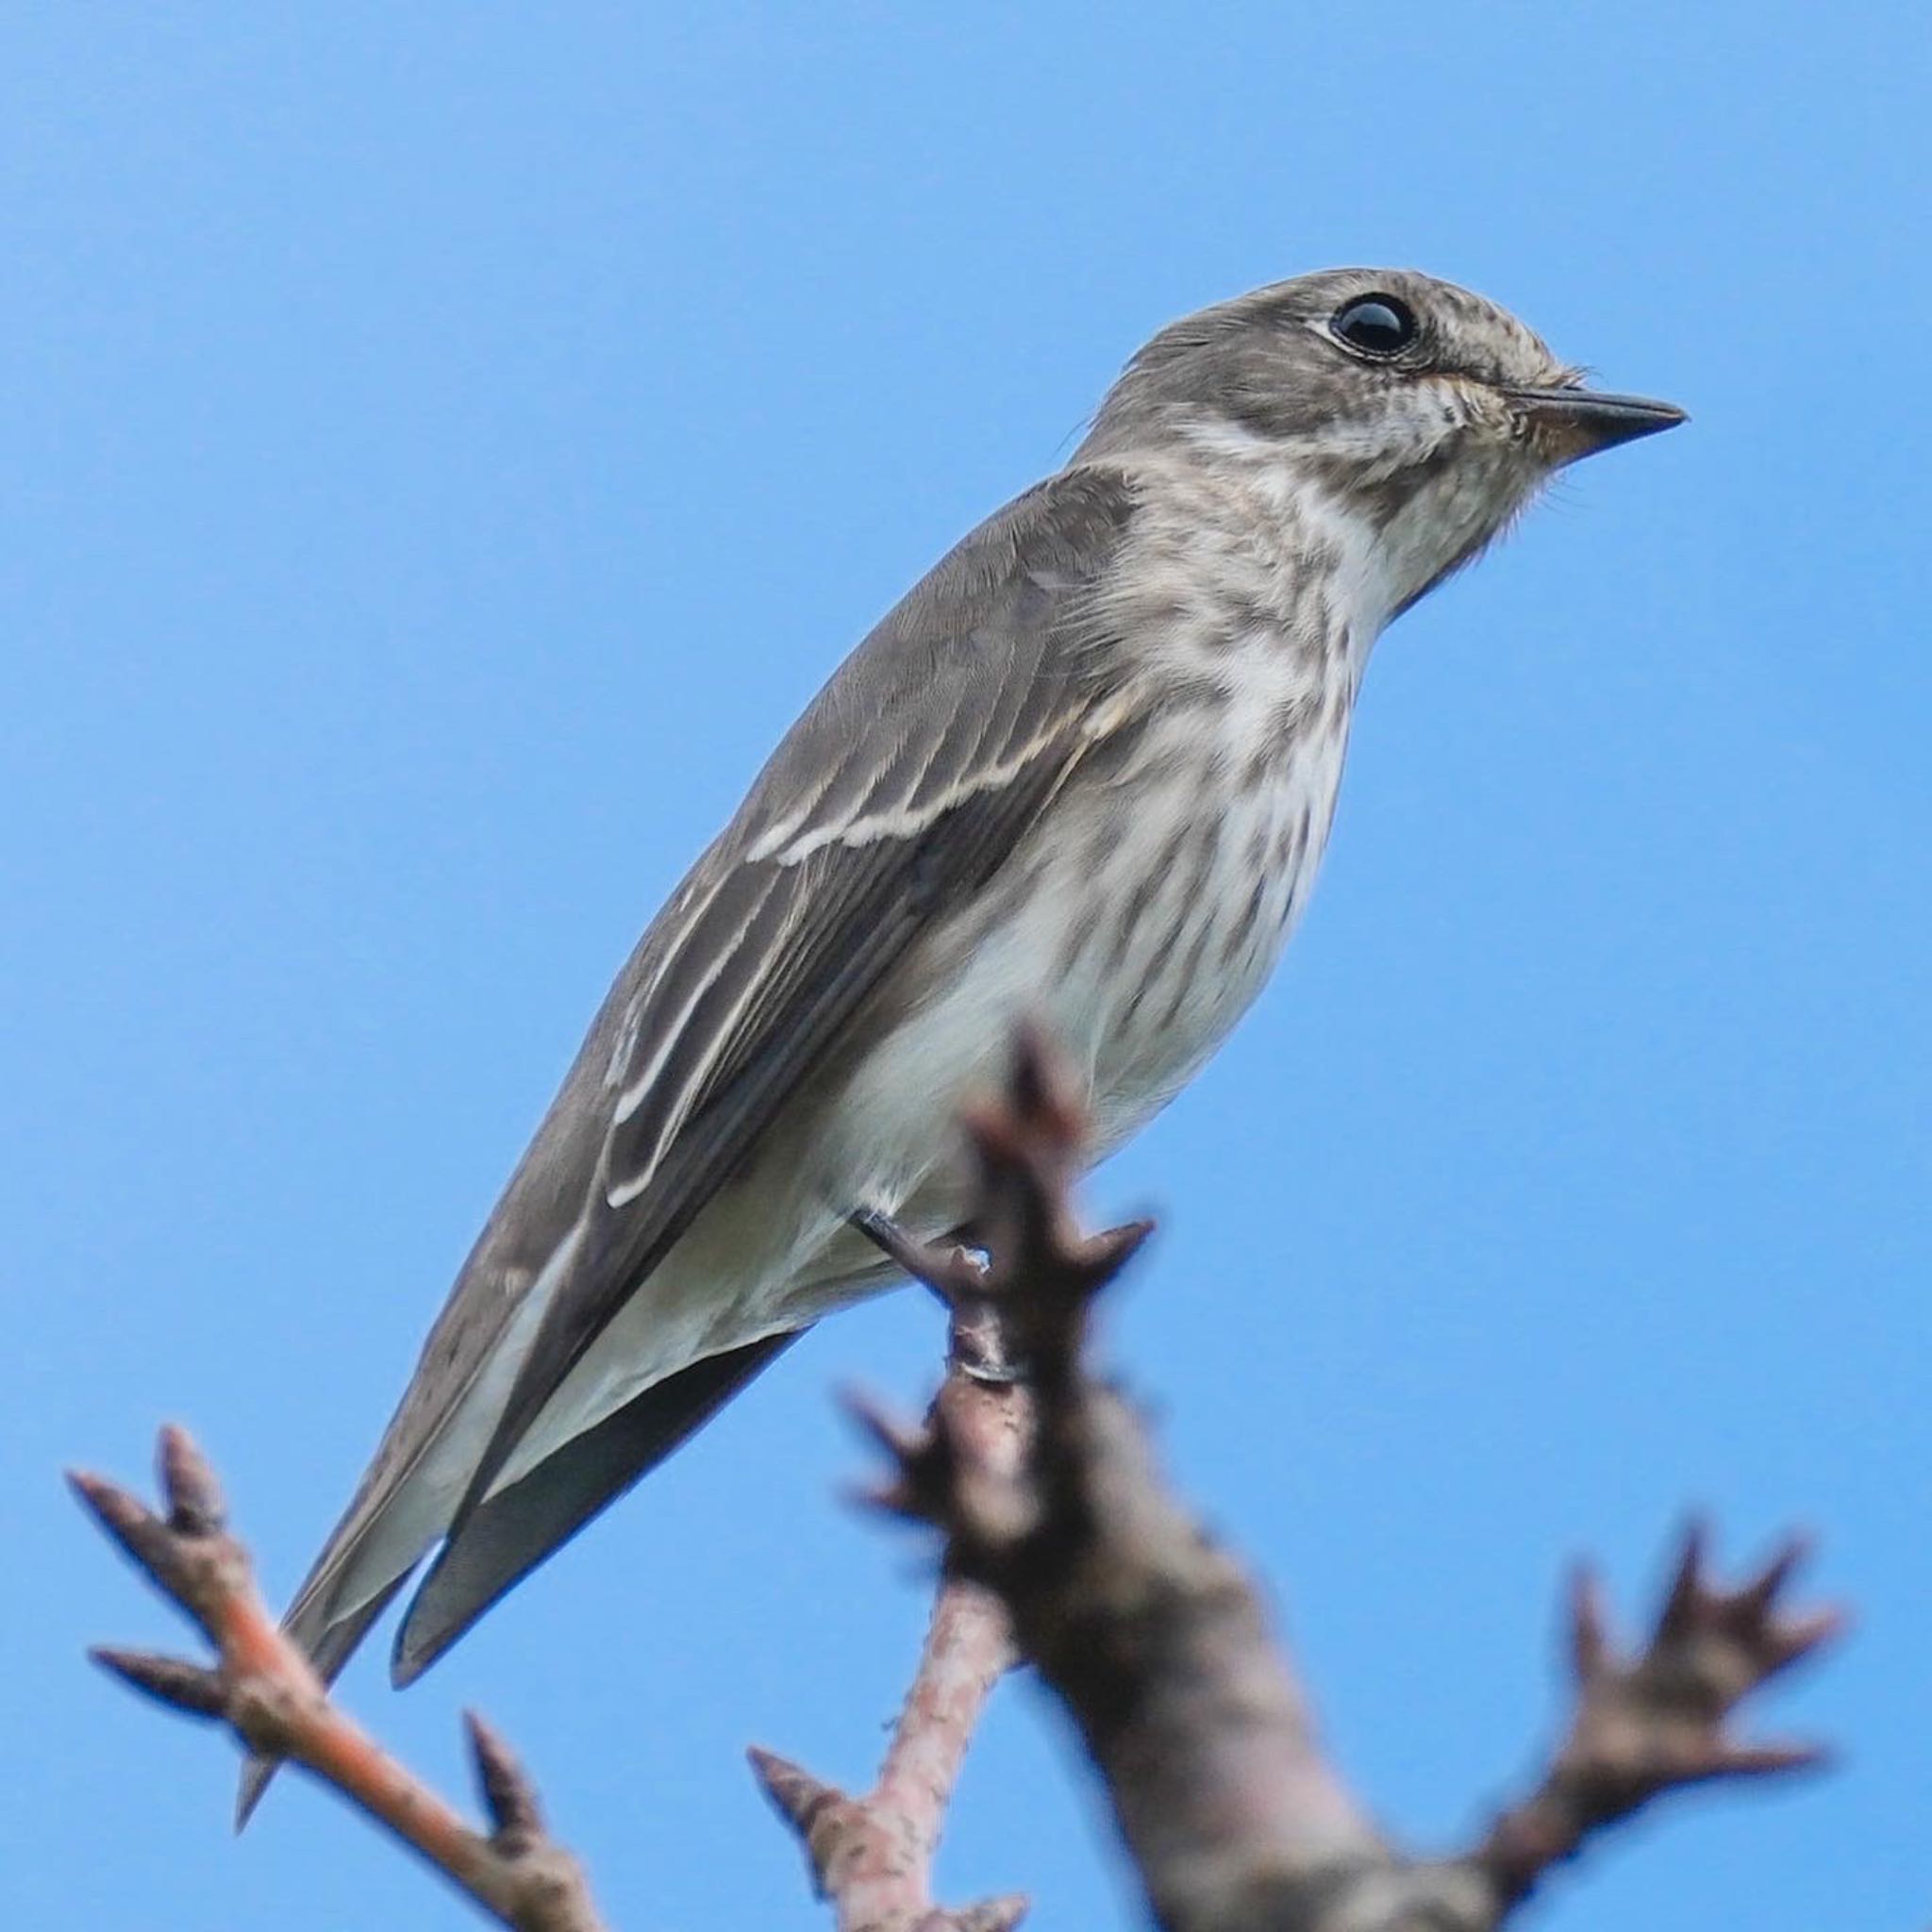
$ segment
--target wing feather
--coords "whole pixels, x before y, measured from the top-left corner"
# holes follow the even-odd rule
[[[1088,724],[1108,689],[1089,590],[1110,557],[1132,503],[1122,478],[1075,473],[1050,481],[974,536],[856,656],[796,727],[727,839],[737,875],[708,899],[680,952],[724,961],[677,1015],[661,1008],[662,980],[637,1019],[634,1053],[649,1077],[625,1081],[625,1117],[613,1120],[604,1155],[602,1189],[580,1261],[554,1292],[451,1532],[457,1536],[545,1404],[743,1158],[788,1097],[836,1048],[891,968],[940,911],[980,889],[1093,741]],[[806,820],[773,808],[767,787],[819,801]],[[837,761],[840,778],[816,787],[812,759]],[[788,828],[783,844],[759,840],[766,820]]]
[[[349,1647],[329,1640],[418,1558],[427,1539],[397,1506],[467,1401],[516,1318],[580,1227],[585,1237],[547,1314],[469,1500],[473,1504],[547,1394],[696,1215],[792,1087],[822,1058],[940,902],[987,877],[1065,774],[1084,706],[1105,700],[1105,665],[1089,596],[1132,517],[1133,490],[1122,472],[1089,466],[1049,478],[973,533],[874,631],[789,733],[731,824],[703,856],[638,944],[457,1282],[370,1467],[296,1598],[301,1630],[339,1666]]]

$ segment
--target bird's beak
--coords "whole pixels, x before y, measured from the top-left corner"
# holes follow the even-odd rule
[[[1639,397],[1603,393],[1577,387],[1511,388],[1503,393],[1524,413],[1536,437],[1555,464],[1563,465],[1611,447],[1675,426],[1687,421],[1686,412],[1672,404]]]

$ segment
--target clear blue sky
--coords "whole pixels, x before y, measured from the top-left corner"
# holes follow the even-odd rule
[[[1548,1732],[1558,1572],[1588,1547],[1628,1606],[1687,1504],[1708,1505],[1745,1553],[1794,1518],[1823,1533],[1822,1585],[1858,1607],[1857,1638],[1773,1712],[1842,1743],[1843,1769],[1804,1787],[1674,1805],[1552,1898],[1549,1929],[1917,1924],[1927,1910],[1927,1112],[1928,782],[1927,28],[1917,6],[1363,8],[119,7],[16,8],[0,37],[0,550],[3,1280],[12,1324],[0,1441],[15,1581],[0,1599],[8,1921],[81,1928],[460,1926],[465,1912],[327,1801],[291,1784],[239,1845],[227,1837],[230,1752],[90,1676],[80,1645],[173,1634],[55,1487],[63,1461],[142,1474],[158,1420],[188,1421],[219,1457],[275,1594],[290,1589],[360,1468],[449,1280],[634,934],[836,658],[961,529],[1054,464],[1126,353],[1170,316],[1261,281],[1340,261],[1414,263],[1494,294],[1612,384],[1681,400],[1691,427],[1583,468],[1507,548],[1398,625],[1377,654],[1324,887],[1280,977],[1211,1073],[1091,1189],[1096,1213],[1158,1208],[1165,1232],[1121,1298],[1108,1339],[1191,1491],[1272,1579],[1346,1764],[1388,1820],[1430,1844],[1464,1832]],[[347,1695],[415,1760],[453,1777],[458,1706],[483,1706],[525,1752],[628,1932],[815,1924],[795,1857],[741,1769],[753,1739],[849,1779],[869,1771],[924,1613],[918,1549],[835,1502],[864,1463],[827,1396],[842,1378],[917,1400],[939,1341],[930,1309],[904,1295],[828,1327],[403,1698],[366,1659]],[[948,1895],[1031,1888],[1042,1928],[1118,1923],[1119,1877],[1051,1712],[1013,1684],[971,1760],[943,1868]]]

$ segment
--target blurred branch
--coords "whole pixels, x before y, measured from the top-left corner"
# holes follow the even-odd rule
[[[1789,1772],[1816,1761],[1811,1746],[1744,1743],[1728,1727],[1732,1712],[1758,1687],[1836,1633],[1836,1612],[1787,1615],[1780,1601],[1800,1551],[1792,1543],[1743,1588],[1726,1593],[1707,1580],[1702,1535],[1690,1538],[1656,1633],[1634,1659],[1612,1653],[1593,1583],[1579,1585],[1572,1614],[1577,1704],[1566,1737],[1539,1786],[1464,1857],[1422,1862],[1398,1850],[1371,1822],[1323,1753],[1307,1700],[1242,1568],[1211,1541],[1165,1488],[1138,1416],[1085,1368],[1091,1304],[1140,1243],[1144,1225],[1083,1235],[1070,1203],[1085,1124],[1067,1082],[1039,1041],[1025,1042],[1007,1098],[969,1121],[980,1174],[974,1213],[993,1263],[967,1274],[950,1254],[908,1252],[905,1262],[962,1314],[1004,1327],[1008,1355],[1026,1365],[1036,1408],[1034,1431],[1018,1467],[994,1465],[941,1408],[918,1430],[872,1412],[871,1426],[893,1471],[879,1501],[944,1533],[946,1574],[980,1583],[1006,1603],[1020,1649],[1068,1709],[1102,1775],[1157,1921],[1172,1932],[1488,1932],[1587,1837],[1680,1785]]]
[[[1627,1816],[1667,1790],[1713,1780],[1753,1778],[1816,1767],[1826,1755],[1816,1744],[1777,1739],[1750,1743],[1733,1734],[1726,1722],[1745,1698],[1771,1678],[1819,1649],[1841,1631],[1843,1616],[1831,1607],[1788,1615],[1779,1606],[1786,1585],[1806,1552],[1800,1539],[1790,1539],[1758,1574],[1732,1592],[1709,1581],[1706,1530],[1695,1524],[1686,1533],[1672,1583],[1652,1637],[1640,1655],[1620,1658],[1611,1648],[1600,1587],[1590,1570],[1580,1568],[1573,1583],[1569,1621],[1575,1705],[1566,1736],[1532,1796],[1500,1816],[1469,1859],[1505,1907],[1526,1896],[1550,1867],[1571,1857],[1592,1832]]]
[[[301,1652],[284,1637],[259,1599],[246,1549],[226,1530],[225,1500],[212,1470],[185,1430],[171,1426],[160,1431],[158,1463],[166,1516],[158,1516],[130,1492],[96,1476],[75,1473],[69,1480],[88,1510],[163,1594],[187,1613],[217,1653],[212,1668],[153,1653],[100,1648],[91,1653],[95,1661],[136,1690],[180,1712],[226,1724],[250,1750],[294,1761],[348,1798],[504,1924],[524,1932],[603,1932],[577,1861],[546,1836],[532,1785],[500,1739],[476,1716],[466,1718],[469,1744],[491,1826],[487,1835],[472,1829],[443,1799],[401,1766],[335,1707]]]

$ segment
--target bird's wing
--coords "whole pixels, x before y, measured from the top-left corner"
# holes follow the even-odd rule
[[[368,1474],[291,1609],[291,1627],[309,1649],[421,1555],[444,1525],[423,1526],[408,1505],[414,1476],[534,1293],[552,1296],[464,1505],[467,1518],[549,1395],[704,1206],[798,1081],[822,1061],[860,1003],[936,910],[971,891],[993,871],[1079,756],[1105,696],[1104,613],[1091,594],[1133,513],[1133,488],[1122,473],[1095,466],[1063,472],[1018,499],[962,541],[873,632],[790,731],[735,817],[648,930],[608,998],[558,1096],[462,1271]],[[579,1236],[569,1268],[544,1271]]]
[[[613,1067],[608,1122],[582,1249],[555,1289],[450,1532],[454,1542],[551,1396],[724,1182],[803,1079],[823,1064],[908,945],[941,915],[982,887],[1115,714],[1103,704],[1120,659],[1103,647],[1107,610],[1091,593],[1131,513],[1132,491],[1118,472],[1080,470],[1053,477],[974,532],[873,633],[789,734],[724,838],[681,896],[678,922],[625,1007],[622,1061]]]

